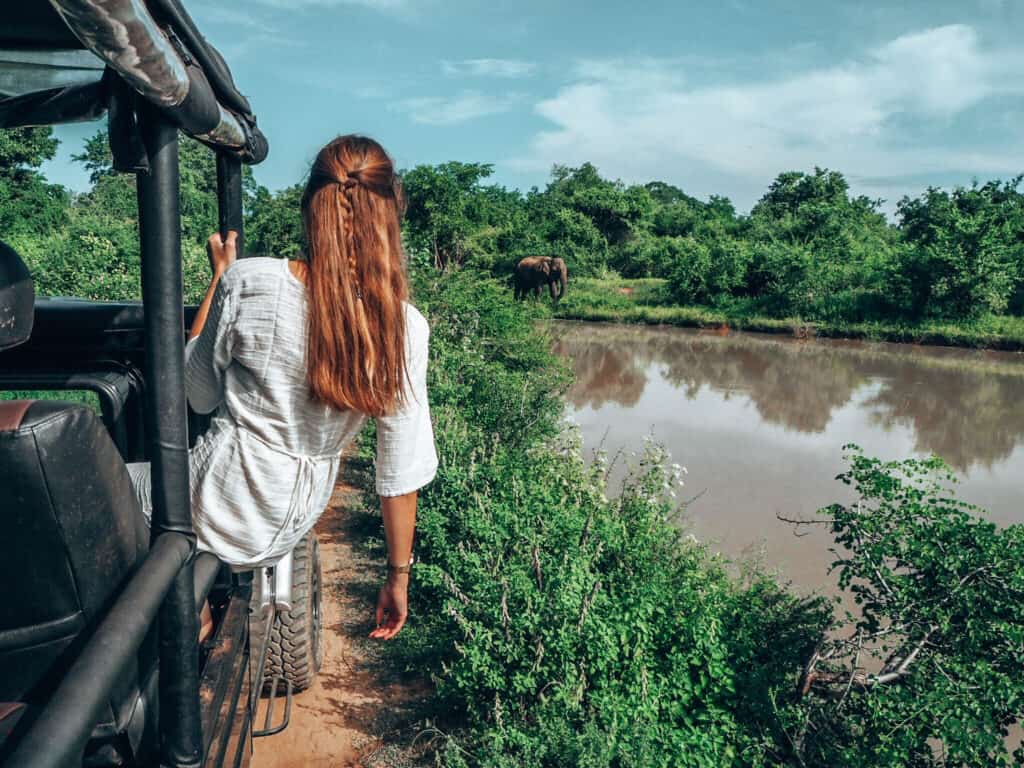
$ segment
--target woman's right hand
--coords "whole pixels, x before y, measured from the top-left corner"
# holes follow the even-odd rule
[[[213,276],[221,276],[237,258],[236,246],[238,233],[232,229],[228,234],[226,239],[222,238],[219,232],[212,234],[207,240],[207,250]]]
[[[388,640],[397,635],[406,622],[408,607],[408,588],[409,578],[408,574],[394,574],[389,576],[379,592],[376,613],[376,627],[368,636],[372,638]]]

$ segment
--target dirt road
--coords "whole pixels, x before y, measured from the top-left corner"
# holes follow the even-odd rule
[[[367,768],[414,766],[409,747],[416,735],[415,708],[428,694],[425,684],[413,685],[396,679],[381,661],[379,644],[365,637],[371,629],[373,609],[383,573],[380,559],[371,555],[363,543],[370,537],[381,539],[380,518],[358,509],[356,491],[340,482],[316,529],[321,549],[323,596],[324,664],[313,687],[295,696],[290,727],[278,735],[256,740],[252,768],[332,768],[356,765]],[[256,720],[262,724],[262,710]]]

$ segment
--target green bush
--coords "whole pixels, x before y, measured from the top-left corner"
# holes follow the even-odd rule
[[[838,545],[836,563],[840,586],[852,595],[859,610],[836,627],[819,647],[804,671],[804,688],[811,694],[785,714],[799,764],[866,766],[998,766],[1023,764],[1024,748],[1018,747],[1011,763],[1007,748],[1008,730],[1024,713],[1024,525],[996,526],[978,509],[956,499],[949,489],[955,478],[940,458],[886,462],[867,457],[851,445],[850,469],[838,478],[855,489],[856,503],[831,505],[821,512]]]
[[[714,305],[727,303],[742,291],[748,280],[747,275],[752,256],[750,246],[744,241],[721,234],[706,239],[682,238],[673,238],[667,242],[677,243],[668,280],[668,289],[678,303]]]
[[[713,766],[736,764],[774,730],[770,690],[788,684],[826,619],[821,603],[798,601],[761,575],[739,585],[723,564],[672,524],[681,469],[669,466],[653,444],[619,495],[606,496],[602,462],[586,466],[578,443],[560,424],[565,375],[550,351],[550,336],[537,324],[542,308],[510,302],[507,292],[467,271],[417,280],[417,302],[432,321],[431,397],[441,464],[437,480],[421,494],[412,622],[393,647],[403,665],[429,670],[438,684],[439,707],[457,714],[448,724],[456,728],[442,760],[449,766]],[[766,633],[786,639],[766,650],[761,641]]]
[[[969,188],[955,188],[952,193],[932,187],[918,198],[904,198],[899,205],[898,212],[907,245],[901,252],[897,274],[901,304],[914,316],[963,318],[972,319],[985,314],[1004,312],[1024,284],[1024,247],[1019,236],[1024,222],[1024,198],[1018,190],[1020,178],[1004,184],[994,182]]]

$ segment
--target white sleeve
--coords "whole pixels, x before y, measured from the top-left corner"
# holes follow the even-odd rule
[[[187,343],[185,351],[185,385],[188,402],[197,413],[205,414],[214,411],[224,399],[224,374],[231,362],[235,307],[234,296],[225,274],[218,283],[206,322],[200,334]]]
[[[403,495],[419,489],[435,478],[438,463],[430,415],[426,382],[429,339],[429,326],[417,311],[411,309],[407,314],[407,366],[408,374],[405,403],[396,414],[377,418],[376,491],[381,496],[389,497]]]

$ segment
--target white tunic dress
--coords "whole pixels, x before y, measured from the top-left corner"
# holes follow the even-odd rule
[[[272,564],[288,553],[314,524],[330,498],[343,451],[367,421],[364,414],[332,408],[310,398],[305,366],[307,305],[306,286],[292,275],[285,259],[251,258],[235,262],[220,279],[203,332],[186,345],[186,392],[190,405],[199,413],[215,412],[209,431],[200,438],[190,454],[193,522],[200,549],[212,552],[229,564],[242,568]],[[376,491],[383,496],[397,496],[419,489],[435,477],[437,461],[426,389],[429,326],[421,313],[406,304],[406,360],[409,377],[405,407],[396,414],[377,419]],[[128,466],[147,519],[151,514],[149,464],[132,464]]]

